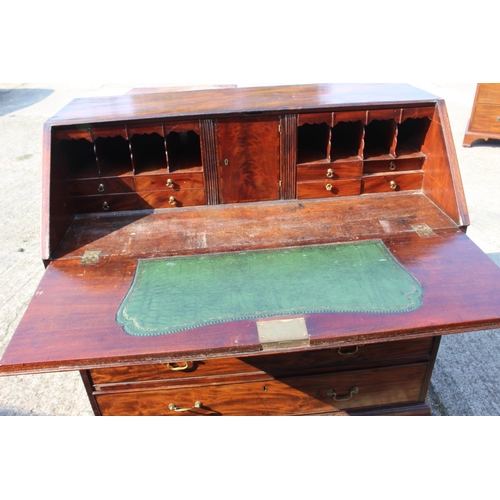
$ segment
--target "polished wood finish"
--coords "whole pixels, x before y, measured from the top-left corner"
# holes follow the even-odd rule
[[[500,83],[479,83],[477,87],[470,118],[468,122],[466,131],[463,142],[463,147],[470,147],[474,141],[481,139],[487,141],[490,139],[500,139]]]
[[[439,341],[440,337],[380,344],[277,354],[179,363],[146,365],[91,370],[84,376],[92,381],[94,389],[91,397],[103,415],[237,415],[243,412],[248,415],[321,414],[379,411],[390,406],[390,413],[426,414],[424,402],[433,359],[437,351]],[[198,400],[202,404],[197,408],[191,408]],[[180,408],[187,411],[176,411]]]
[[[276,116],[271,118],[246,119],[236,118],[217,120],[217,135],[220,188],[220,203],[236,203],[256,201],[269,201],[279,199],[280,155],[279,120]]]
[[[445,104],[441,99],[405,85],[311,85],[303,86],[137,94],[75,101],[44,125],[44,145],[42,254],[47,270],[1,362],[0,373],[11,374],[80,369],[95,414],[295,414],[429,414],[425,399],[441,335],[500,327],[500,270],[465,234],[468,216]],[[380,239],[400,264],[420,282],[424,292],[423,306],[413,311],[393,314],[327,313],[303,315],[309,340],[303,345],[262,349],[255,320],[236,321],[144,338],[127,335],[116,322],[116,311],[131,285],[138,259],[326,244]]]
[[[222,415],[272,415],[311,414],[385,405],[411,401],[419,402],[422,382],[426,369],[426,364],[416,364],[369,370],[352,371],[335,374],[308,376],[241,383],[227,383],[204,385],[199,384],[195,387],[172,388],[155,390],[118,392],[113,394],[96,394],[96,400],[103,415],[187,415],[191,414]],[[197,400],[203,405],[190,411],[178,412],[168,407],[172,404],[179,408],[192,408]],[[334,401],[331,391],[336,393],[338,400]],[[359,388],[355,394],[352,388]]]

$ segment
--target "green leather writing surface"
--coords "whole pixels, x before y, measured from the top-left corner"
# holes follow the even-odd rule
[[[422,303],[422,287],[393,257],[381,241],[358,242],[279,249],[165,258],[139,261],[133,283],[117,312],[117,321],[128,334],[142,336],[165,334],[216,323],[276,316],[328,312],[394,313],[417,309]]]

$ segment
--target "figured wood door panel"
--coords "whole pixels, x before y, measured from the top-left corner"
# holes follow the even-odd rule
[[[232,203],[277,200],[280,196],[279,180],[280,174],[280,158],[279,117],[261,117],[252,119],[225,119],[217,121],[217,151],[220,185],[220,203]]]

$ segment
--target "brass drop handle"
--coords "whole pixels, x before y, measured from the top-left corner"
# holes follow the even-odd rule
[[[175,187],[174,186],[173,180],[171,179],[167,179],[166,183],[166,187],[171,188]]]
[[[185,364],[183,365],[179,365],[176,363],[173,364],[167,363],[167,368],[172,371],[182,371],[187,369],[190,367],[189,362],[185,362]]]
[[[176,206],[177,202],[177,201],[174,196],[170,196],[169,198],[169,202],[168,203],[173,206]]]
[[[328,191],[332,191],[333,187],[332,184],[328,183],[327,185],[326,183],[325,189]]]
[[[359,346],[355,346],[354,349],[353,349],[349,351],[342,351],[342,348],[338,348],[338,354],[344,356],[349,356],[353,355],[357,353],[359,349]]]
[[[326,177],[329,178],[333,178],[334,176],[334,172],[332,168],[330,168],[327,170]]]
[[[341,398],[337,398],[337,394],[336,393],[333,389],[329,389],[327,392],[327,396],[333,397],[334,401],[341,402],[350,400],[353,396],[359,392],[359,388],[355,386],[351,389],[349,394],[347,397]]]
[[[173,403],[168,404],[168,408],[170,411],[179,412],[185,412],[190,411],[194,409],[198,409],[202,407],[202,403],[200,401],[196,401],[192,407],[188,408],[182,408],[178,407]]]
[[[106,211],[109,210],[110,206],[109,206],[108,202],[105,201],[102,206],[102,209]]]
[[[395,190],[399,187],[398,186],[397,183],[393,180],[391,180],[389,186],[390,184],[390,189]]]
[[[97,189],[100,193],[104,192],[105,188],[104,184],[100,183],[102,184],[99,184]]]
[[[396,170],[396,165],[392,160],[389,165],[389,170],[393,171]]]

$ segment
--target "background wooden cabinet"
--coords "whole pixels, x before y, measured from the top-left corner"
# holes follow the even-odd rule
[[[481,139],[485,140],[494,139],[500,139],[500,83],[479,83],[477,87],[471,115],[463,141],[463,146],[470,147],[475,140]]]

